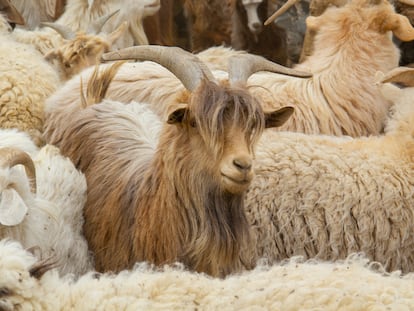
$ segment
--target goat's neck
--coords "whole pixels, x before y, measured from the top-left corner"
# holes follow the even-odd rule
[[[172,263],[176,261],[183,262],[191,269],[217,276],[234,271],[235,267],[239,268],[239,254],[241,248],[249,243],[249,228],[243,206],[243,195],[233,195],[220,189],[212,179],[204,172],[198,170],[199,162],[191,166],[191,161],[177,154],[173,157],[173,161],[166,162],[160,151],[156,156],[144,180],[138,195],[140,207],[137,216],[138,226],[147,229],[141,232],[140,239],[136,245],[143,248],[143,257],[157,264]]]
[[[355,29],[350,33],[335,33],[321,32],[321,34],[315,36],[314,41],[313,53],[301,64],[296,67],[298,69],[303,68],[310,69],[314,74],[320,72],[326,74],[331,74],[340,73],[333,81],[340,82],[345,75],[349,74],[354,81],[357,76],[359,80],[362,76],[370,76],[378,70],[385,72],[397,66],[399,59],[399,51],[392,41],[392,38],[382,34]],[[340,32],[346,31],[341,29]]]

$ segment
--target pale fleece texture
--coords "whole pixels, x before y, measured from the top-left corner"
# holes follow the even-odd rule
[[[0,47],[0,128],[16,128],[29,134],[38,146],[44,144],[42,137],[44,116],[43,111],[45,100],[58,88],[60,81],[57,73],[50,64],[45,61],[39,52],[29,45],[16,42],[12,36],[7,33],[0,33],[1,42]]]
[[[0,292],[4,293],[0,302],[0,309],[5,310],[35,310],[52,311],[75,310],[79,311],[100,310],[263,310],[285,311],[298,310],[356,311],[361,310],[409,310],[414,304],[414,274],[402,276],[399,272],[385,273],[380,264],[369,261],[361,255],[353,254],[343,261],[334,262],[304,261],[297,257],[272,266],[261,265],[254,270],[237,275],[232,275],[224,279],[212,278],[205,275],[187,271],[180,266],[171,267],[155,270],[145,264],[138,264],[132,271],[123,271],[118,274],[103,274],[89,273],[76,280],[71,277],[60,278],[55,270],[49,271],[38,280],[30,276],[29,269],[37,261],[32,255],[24,251],[18,243],[2,240],[0,246]]]
[[[61,155],[58,147],[47,145],[40,149],[36,147],[26,133],[12,129],[0,130],[0,148],[7,147],[15,147],[27,152],[33,159],[36,171],[37,194],[31,193],[27,177],[22,166],[18,165],[11,168],[0,168],[0,199],[4,189],[9,189],[11,183],[28,207],[28,211],[22,222],[14,226],[6,226],[0,223],[0,238],[8,238],[17,240],[26,247],[36,247],[36,253],[43,257],[52,256],[58,265],[60,274],[72,273],[77,276],[93,269],[93,259],[88,249],[87,243],[83,235],[83,208],[86,201],[86,192],[87,188],[85,176],[79,171],[75,167],[69,159]]]
[[[333,260],[345,257],[352,252],[364,252],[369,259],[379,261],[389,270],[414,271],[414,135],[414,107],[413,103],[414,87],[401,89],[387,83],[380,88],[381,94],[395,103],[389,117],[384,135],[360,138],[338,137],[287,132],[265,132],[257,148],[255,167],[256,175],[246,197],[246,207],[249,218],[257,236],[257,246],[260,257],[265,257],[272,261],[298,255],[326,260]]]

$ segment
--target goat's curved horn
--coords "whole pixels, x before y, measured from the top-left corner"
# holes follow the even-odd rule
[[[414,87],[414,68],[408,67],[398,67],[393,69],[386,74],[384,76],[380,81],[380,82],[385,83],[389,82],[402,83],[407,86],[412,87]]]
[[[63,38],[67,40],[71,40],[75,38],[76,36],[75,32],[74,32],[68,27],[60,24],[48,22],[43,22],[39,24],[42,26],[49,27],[53,29],[59,33]]]
[[[120,9],[105,15],[95,20],[89,25],[88,30],[87,32],[90,34],[96,34],[100,33],[103,27],[108,20],[113,16],[118,13],[119,13]]]
[[[278,17],[282,15],[291,7],[301,0],[289,0],[284,4],[275,12],[268,18],[267,19],[264,23],[265,26],[268,25],[278,18]]]
[[[204,80],[214,81],[214,78],[211,72],[207,67],[197,56],[178,47],[172,47],[152,45],[143,45],[139,46],[135,46],[103,54],[101,58],[105,61],[124,60],[128,59],[133,60],[146,60],[156,62],[170,71],[176,76],[189,91],[194,91],[200,84]]]
[[[399,0],[399,2],[407,5],[414,6],[414,1],[412,0]]]
[[[37,189],[36,182],[36,174],[35,167],[33,161],[29,155],[25,152],[19,149],[10,147],[5,147],[0,149],[0,166],[4,168],[8,167],[12,167],[19,164],[23,165],[30,182],[30,185],[32,193],[36,193]]]
[[[229,65],[228,67],[230,84],[237,81],[246,82],[249,77],[253,74],[259,71],[268,71],[287,75],[297,77],[303,78],[307,78],[312,77],[311,73],[300,71],[277,64],[268,60],[263,57],[256,55],[248,54],[243,55],[233,56],[229,58]]]

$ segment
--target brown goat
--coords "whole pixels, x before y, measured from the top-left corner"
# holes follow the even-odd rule
[[[77,105],[61,110],[57,102],[55,107],[49,107],[45,134],[49,142],[58,145],[64,155],[68,156],[85,175],[88,183],[88,197],[84,212],[85,219],[84,232],[91,249],[95,254],[96,267],[98,271],[117,271],[132,267],[136,261],[148,261],[157,265],[169,264],[179,261],[191,269],[217,276],[237,271],[243,267],[252,268],[251,258],[240,258],[241,248],[250,247],[250,230],[243,207],[244,195],[253,177],[252,158],[255,145],[264,128],[279,126],[292,114],[293,108],[287,107],[265,114],[256,99],[250,95],[242,82],[218,85],[205,65],[195,56],[181,49],[155,46],[140,46],[126,49],[134,59],[147,59],[158,62],[173,72],[189,91],[189,104],[171,105],[167,123],[161,128],[157,147],[147,141],[152,134],[151,127],[160,120],[150,111],[146,114],[128,112],[134,104],[106,102],[83,109]],[[87,88],[93,92],[102,88],[100,80],[110,81],[115,71],[111,66],[99,79],[91,79]],[[69,114],[71,118],[56,128],[53,120]],[[96,98],[92,102],[100,101],[100,96],[88,94],[88,98]]]

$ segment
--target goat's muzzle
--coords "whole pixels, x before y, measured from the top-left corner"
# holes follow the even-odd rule
[[[247,156],[239,156],[227,161],[222,167],[221,172],[222,183],[225,190],[231,193],[235,194],[239,194],[247,190],[253,178],[254,174],[252,166],[252,161],[251,157]]]

